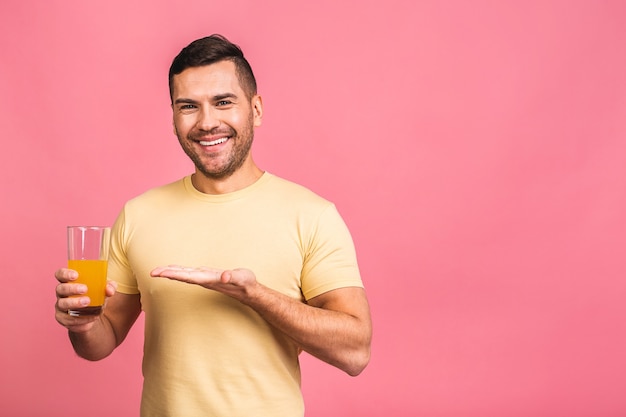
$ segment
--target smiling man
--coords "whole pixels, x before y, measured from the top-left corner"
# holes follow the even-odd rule
[[[372,328],[369,307],[360,276],[351,236],[334,205],[305,188],[264,171],[255,164],[251,152],[255,127],[262,125],[263,107],[251,68],[239,48],[221,36],[215,35],[192,42],[174,59],[169,73],[174,129],[183,150],[194,163],[196,172],[168,185],[152,189],[126,203],[113,228],[106,307],[101,315],[92,317],[71,317],[67,311],[88,304],[84,286],[73,283],[78,273],[65,268],[56,271],[56,320],[68,330],[74,350],[84,358],[97,361],[108,356],[124,339],[142,310],[145,314],[144,381],[141,416],[246,416],[291,417],[304,415],[298,358],[302,349],[351,375],[358,375],[369,361]]]
[[[228,179],[229,184],[241,176],[246,177],[243,184],[258,179],[263,172],[254,164],[250,151],[254,133],[253,129],[261,124],[262,114],[262,102],[255,90],[245,91],[239,82],[236,65],[233,61],[225,60],[206,66],[188,68],[177,74],[172,76],[171,89],[173,105],[175,132],[183,149],[195,164],[198,171],[211,183]],[[201,189],[201,191],[216,193],[217,189],[210,191]],[[237,189],[236,184],[231,185]]]

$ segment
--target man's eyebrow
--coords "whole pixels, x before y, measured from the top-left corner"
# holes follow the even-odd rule
[[[177,104],[198,104],[198,101],[192,99],[186,98],[177,98],[174,103]]]
[[[223,94],[218,94],[212,97],[213,102],[214,101],[218,101],[226,99],[236,99],[239,97],[234,93],[221,93]],[[199,104],[199,101],[193,99],[187,98],[179,98],[174,101],[175,104]]]
[[[237,99],[238,97],[236,94],[232,93],[222,93],[224,94],[220,94],[213,96],[213,100],[215,101],[219,101],[221,100],[230,98],[231,99]]]

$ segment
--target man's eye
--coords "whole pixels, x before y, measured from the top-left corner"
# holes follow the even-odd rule
[[[217,102],[217,106],[226,106],[231,104],[231,102],[227,100],[221,100]]]
[[[181,110],[185,110],[194,109],[195,107],[194,105],[190,104],[185,104],[180,107]]]

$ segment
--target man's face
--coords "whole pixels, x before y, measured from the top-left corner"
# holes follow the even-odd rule
[[[173,77],[172,101],[174,129],[182,148],[195,164],[196,170],[207,178],[218,179],[227,178],[247,163],[252,163],[250,153],[255,127],[260,125],[262,112],[260,96],[249,98],[239,83],[234,63],[227,61],[221,61],[210,65],[190,68]]]

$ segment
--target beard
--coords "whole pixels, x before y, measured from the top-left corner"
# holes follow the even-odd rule
[[[174,128],[180,144],[184,151],[194,164],[197,170],[207,178],[211,179],[220,180],[227,178],[234,174],[244,163],[248,157],[253,142],[254,134],[252,123],[252,119],[245,128],[238,132],[230,126],[217,128],[210,131],[194,130],[190,131],[185,138]],[[228,141],[232,143],[231,148],[227,156],[219,155],[214,156],[198,153],[196,144],[203,137],[207,135],[216,135],[218,134],[225,134],[229,137]],[[217,160],[224,158],[226,159],[221,163]]]

